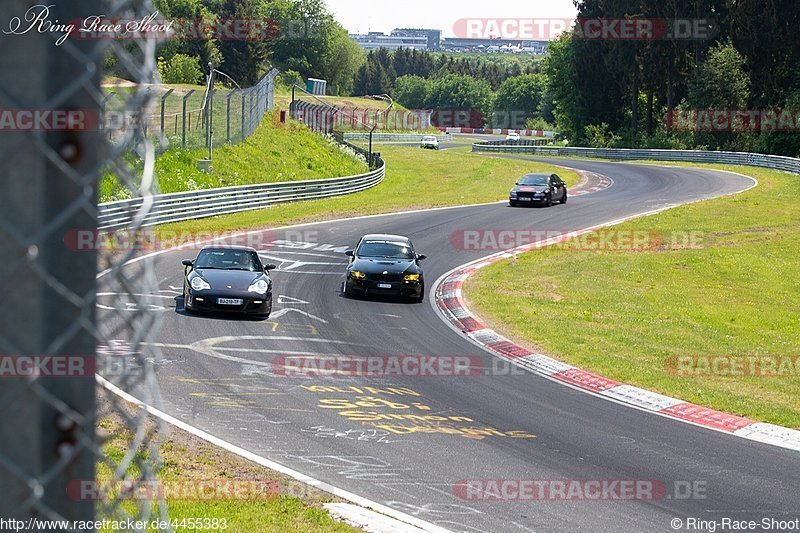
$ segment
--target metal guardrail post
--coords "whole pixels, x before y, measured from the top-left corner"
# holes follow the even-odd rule
[[[190,96],[196,91],[194,90],[190,90],[183,96],[182,103],[182,147],[185,148],[186,146],[187,120],[187,101]],[[191,119],[189,116],[189,122]]]

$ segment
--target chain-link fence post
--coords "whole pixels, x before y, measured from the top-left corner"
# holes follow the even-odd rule
[[[226,143],[231,144],[231,99],[236,91],[231,91],[226,97]]]
[[[182,147],[185,148],[186,147],[187,125],[187,102],[189,98],[196,90],[190,90],[183,96],[182,103]]]
[[[171,95],[174,89],[170,89],[165,93],[161,96],[160,117],[160,123],[161,135],[165,135],[165,106],[167,98]]]
[[[96,253],[74,254],[62,242],[68,228],[96,228],[96,191],[102,134],[98,131],[75,130],[24,132],[3,131],[2,172],[0,183],[0,255],[4,258],[0,273],[0,288],[4,295],[4,304],[0,310],[0,352],[3,357],[30,356],[78,356],[85,362],[93,361],[96,340],[91,334],[95,317],[93,303],[96,265]],[[70,501],[65,490],[71,479],[93,479],[95,460],[85,429],[94,427],[95,390],[93,373],[69,379],[5,377],[0,381],[0,481],[0,516],[18,518],[37,517],[91,520],[94,514],[94,503]],[[100,72],[84,63],[93,43],[75,43],[56,48],[52,35],[36,32],[19,35],[5,35],[0,43],[0,106],[12,110],[73,110],[85,117],[100,116]],[[89,13],[99,11],[101,0],[78,0],[51,7],[51,17],[69,21],[73,9]],[[7,0],[0,5],[0,20],[9,20],[23,15],[31,4],[22,0]]]

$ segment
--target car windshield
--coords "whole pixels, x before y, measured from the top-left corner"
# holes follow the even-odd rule
[[[423,138],[423,141],[436,141],[436,138],[432,136],[427,136]]]
[[[400,243],[383,241],[367,241],[362,243],[357,252],[358,257],[379,258],[406,259],[414,259],[414,254],[413,249],[408,245]]]
[[[205,250],[200,252],[195,262],[195,269],[204,269],[239,270],[257,272],[263,270],[263,268],[256,252],[245,250]]]
[[[537,176],[525,176],[519,181],[519,185],[537,186],[540,185],[547,185],[548,180],[548,176]]]

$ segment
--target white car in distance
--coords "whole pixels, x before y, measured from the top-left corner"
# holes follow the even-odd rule
[[[436,136],[430,135],[425,135],[421,140],[420,144],[420,148],[426,149],[430,149],[439,150],[439,142]]]
[[[514,131],[508,133],[505,140],[508,141],[519,141],[521,138],[519,133]]]

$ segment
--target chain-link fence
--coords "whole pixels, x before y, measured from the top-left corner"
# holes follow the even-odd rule
[[[145,131],[150,135],[165,142],[164,146],[197,149],[239,143],[251,135],[258,126],[266,111],[274,108],[275,79],[279,71],[273,68],[253,86],[248,88],[225,88],[222,81],[229,83],[225,78],[215,76],[214,89],[201,88],[153,86],[148,89],[156,106],[145,118]],[[108,128],[107,134],[112,141],[130,127],[132,120],[124,111],[133,88],[118,84],[104,86],[105,123]]]
[[[153,188],[152,167],[155,150],[145,125],[152,129],[152,121],[134,120],[113,134],[113,143],[101,123],[108,96],[101,87],[102,68],[109,54],[126,70],[132,85],[115,95],[117,110],[127,117],[161,117],[152,89],[156,84],[155,41],[131,32],[123,38],[67,38],[54,24],[49,31],[0,32],[0,107],[10,120],[2,123],[0,199],[0,290],[4,296],[0,316],[0,518],[4,529],[40,531],[79,531],[74,522],[46,524],[37,520],[144,520],[167,517],[163,500],[119,499],[117,487],[124,481],[130,486],[153,479],[159,466],[158,447],[162,428],[140,408],[129,405],[97,383],[96,373],[150,405],[157,405],[159,396],[153,369],[160,355],[150,342],[158,330],[154,307],[160,294],[150,261],[129,262],[139,253],[136,249],[116,250],[74,247],[76,234],[96,235],[98,177],[112,172],[133,196],[145,198],[130,226],[135,232],[148,209]],[[5,0],[0,6],[1,23],[30,20],[69,21],[99,13],[111,20],[140,20],[155,12],[149,0],[70,0],[49,5],[21,0]],[[256,105],[251,95],[264,93],[262,88],[242,95],[248,111]],[[248,113],[244,136],[255,128]]]

